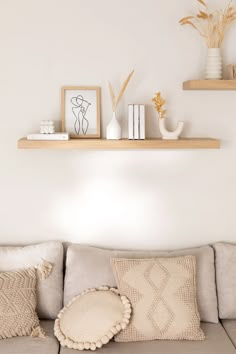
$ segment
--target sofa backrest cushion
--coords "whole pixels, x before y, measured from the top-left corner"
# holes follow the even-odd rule
[[[214,246],[216,257],[216,276],[218,296],[219,317],[222,319],[236,319],[236,245],[225,243],[216,243]]]
[[[40,319],[55,319],[59,311],[61,310],[63,301],[63,245],[59,242],[47,242],[41,244],[23,247],[0,247],[0,272],[13,271],[20,269],[26,269],[41,264],[43,259],[51,263],[53,266],[52,272],[46,280],[37,280],[37,312]]]
[[[217,323],[218,319],[217,300],[215,278],[214,251],[210,246],[171,252],[159,252],[151,251],[147,252],[137,251],[124,251],[106,250],[92,247],[77,245],[70,245],[67,251],[66,270],[64,292],[64,305],[66,305],[72,298],[88,288],[99,287],[105,285],[113,287],[116,283],[111,266],[111,258],[144,258],[167,257],[176,257],[188,255],[196,256],[197,264],[197,296],[200,315],[202,321],[207,322]]]

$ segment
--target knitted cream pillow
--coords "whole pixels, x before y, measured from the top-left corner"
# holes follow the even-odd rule
[[[72,299],[72,301],[59,313],[58,318],[55,322],[54,330],[55,334],[62,346],[65,346],[71,349],[84,350],[96,350],[109,342],[113,337],[115,335],[128,325],[131,314],[131,307],[128,299],[124,296],[119,296],[119,293],[117,289],[105,287],[103,287],[96,289],[89,289]]]
[[[112,259],[112,265],[120,293],[127,296],[131,303],[132,307],[133,313],[130,323],[125,330],[121,332],[115,337],[115,341],[120,342],[140,341],[161,339],[162,340],[203,340],[205,337],[200,327],[200,319],[197,307],[195,275],[196,264],[195,257],[191,256],[186,257],[151,259],[144,260],[136,259]]]
[[[13,272],[4,272],[0,273],[0,339],[13,338],[11,337],[22,336],[45,337],[45,333],[40,326],[38,317],[36,311],[36,291],[37,275],[38,273],[41,279],[46,279],[51,271],[52,267],[48,262],[44,262],[43,264],[37,267]]]

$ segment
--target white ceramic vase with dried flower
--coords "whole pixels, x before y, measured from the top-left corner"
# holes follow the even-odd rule
[[[178,140],[183,130],[184,126],[184,122],[180,121],[181,122],[178,122],[177,128],[173,131],[169,131],[166,127],[166,115],[167,111],[164,108],[164,104],[165,106],[166,102],[162,97],[160,92],[158,92],[153,99],[154,104],[159,117],[159,127],[162,138],[162,139],[167,140]]]
[[[121,100],[130,80],[134,72],[134,69],[129,75],[123,84],[119,94],[116,98],[112,87],[110,82],[109,81],[109,86],[112,104],[113,113],[112,114],[112,118],[106,129],[106,136],[107,140],[120,140],[122,137],[122,132],[120,124],[118,120],[117,119],[116,114],[117,108]]]
[[[161,118],[159,116],[159,127],[161,135],[163,140],[178,140],[183,130],[184,126],[184,122],[181,122],[183,121],[178,122],[177,128],[173,131],[169,131],[166,127],[166,119],[165,117]]]
[[[206,69],[206,79],[209,80],[221,80],[223,77],[223,62],[220,48],[208,48],[207,62]]]
[[[116,117],[116,112],[113,112],[111,121],[110,122],[107,127],[106,134],[107,141],[108,140],[120,140],[122,136],[121,126]]]
[[[213,80],[218,80],[222,79],[223,67],[223,62],[221,52],[221,47],[225,37],[226,33],[230,26],[236,19],[236,9],[231,0],[230,1],[225,9],[220,9],[216,11],[210,11],[210,10],[206,2],[202,0],[197,0],[201,7],[198,12],[196,16],[188,16],[181,19],[180,22],[181,25],[189,25],[195,29],[205,41],[208,47],[207,61],[206,68],[206,79]]]

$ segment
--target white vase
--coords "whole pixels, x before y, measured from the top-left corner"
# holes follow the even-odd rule
[[[220,80],[222,79],[223,67],[223,62],[220,48],[209,48],[208,51],[207,59],[206,74],[206,79],[211,80]]]
[[[179,139],[180,136],[183,130],[184,124],[185,123],[181,121],[179,122],[178,123],[176,130],[172,132],[168,131],[166,127],[166,118],[159,118],[159,127],[162,138],[162,139],[167,140],[175,140]]]
[[[121,128],[119,123],[117,119],[116,118],[116,114],[117,113],[113,112],[112,119],[108,125],[107,128],[106,132],[106,136],[107,140],[120,140],[121,138]]]

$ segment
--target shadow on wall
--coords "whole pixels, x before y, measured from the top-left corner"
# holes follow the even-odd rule
[[[199,152],[184,152],[164,151],[162,152],[141,152],[137,154],[133,152],[86,152],[82,153],[74,152],[69,160],[70,164],[64,174],[60,192],[56,197],[50,200],[48,207],[51,228],[64,240],[84,244],[95,244],[106,247],[129,248],[147,248],[149,243],[152,248],[154,243],[158,247],[174,247],[174,239],[178,240],[178,246],[182,243],[184,247],[198,243],[198,239],[193,240],[186,236],[186,230],[192,230],[199,222],[199,217],[205,213],[203,205],[201,212],[194,210],[195,203],[203,203],[204,195],[197,192],[196,196],[193,189],[211,192],[203,179],[199,178],[197,172],[193,178],[194,173],[199,167],[194,165],[193,155]],[[180,239],[176,229],[185,231],[185,235]],[[204,227],[204,218],[200,227]],[[196,197],[193,203],[193,193]]]

